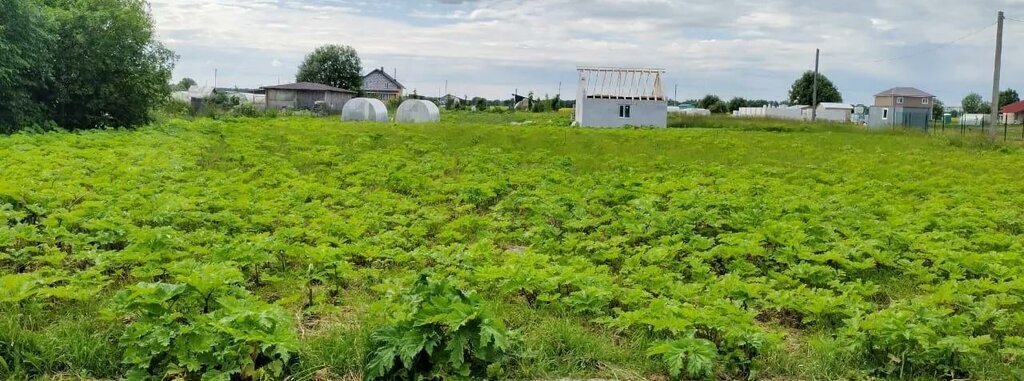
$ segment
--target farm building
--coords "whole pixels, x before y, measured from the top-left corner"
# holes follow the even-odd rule
[[[664,69],[582,67],[578,67],[579,80],[574,125],[589,127],[620,127],[630,125],[635,126],[666,127],[668,108],[667,101],[663,94],[661,79]]]
[[[346,103],[356,95],[354,91],[342,89],[322,84],[305,82],[291,84],[261,87],[266,93],[266,109],[273,109],[289,108],[296,109],[307,109],[312,110],[318,102],[322,102],[325,108],[332,113],[340,112]]]
[[[837,103],[831,103],[823,102],[818,105],[816,112],[816,120],[821,121],[844,123],[850,122],[854,109],[852,105]],[[812,120],[812,110],[810,106],[803,109],[802,114],[804,120]]]
[[[1019,101],[1014,103],[1004,106],[1001,111],[1002,115],[1002,122],[1009,124],[1015,124],[1024,123],[1024,101]]]
[[[934,96],[928,93],[912,87],[896,87],[876,94],[875,101],[868,114],[867,123],[870,127],[903,126],[912,127],[927,128],[931,119]]]
[[[367,97],[371,97],[386,102],[399,99],[403,96],[404,86],[393,77],[385,72],[383,67],[372,71],[363,77],[362,91]]]

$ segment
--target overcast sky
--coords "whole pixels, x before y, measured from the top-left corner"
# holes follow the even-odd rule
[[[834,81],[848,103],[871,103],[873,94],[893,86],[912,86],[936,94],[943,102],[956,104],[972,90],[990,99],[996,12],[1003,9],[1011,19],[1006,22],[1003,85],[1024,90],[1024,46],[1014,43],[1024,37],[1024,21],[1024,0],[712,0],[407,0],[151,0],[151,10],[161,40],[180,56],[174,79],[189,76],[201,83],[214,84],[214,69],[219,69],[218,86],[252,87],[292,82],[303,56],[321,44],[347,44],[358,50],[366,72],[379,66],[396,75],[409,91],[437,96],[447,81],[450,94],[505,98],[514,90],[555,95],[561,81],[563,98],[574,98],[576,65],[657,67],[666,69],[665,93],[672,98],[677,85],[679,100],[711,94],[785,100],[790,85],[802,71],[813,69],[815,48],[822,48],[822,72]]]

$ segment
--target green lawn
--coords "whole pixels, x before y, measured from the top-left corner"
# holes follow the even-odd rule
[[[466,302],[475,317],[492,316],[510,331],[502,353],[484,371],[495,378],[551,379],[560,377],[739,379],[1024,379],[1024,151],[1013,145],[989,147],[972,138],[898,131],[869,132],[853,127],[759,120],[681,118],[668,130],[568,128],[568,114],[444,114],[445,123],[423,125],[355,124],[320,118],[166,120],[143,129],[1,136],[0,150],[0,379],[146,376],[194,378],[201,374],[329,379],[360,378],[379,329],[397,326],[420,301],[410,289],[422,273],[432,282],[448,282],[483,303]]]

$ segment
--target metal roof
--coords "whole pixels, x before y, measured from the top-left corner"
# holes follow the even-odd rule
[[[187,91],[190,98],[199,99],[204,99],[211,95],[215,90],[214,86],[210,86],[202,85],[204,86],[196,85],[192,85]]]
[[[1020,101],[1007,105],[1002,108],[1002,113],[1006,113],[1013,114],[1024,112],[1024,101]]]
[[[577,68],[579,75],[579,96],[588,98],[615,99],[654,100],[661,101],[665,100],[662,89],[661,76],[665,71],[664,69],[648,68],[581,67]]]
[[[839,103],[821,102],[823,103],[819,103],[819,107],[826,109],[842,109],[851,110],[854,108],[853,106],[848,104]]]
[[[328,91],[355,94],[356,92],[318,83],[304,82],[299,82],[297,83],[273,86],[267,86],[261,87],[261,89],[268,90],[290,90],[313,91]]]
[[[933,95],[918,89],[911,87],[896,87],[891,89],[884,91],[875,95],[877,97],[887,97],[896,96],[918,98],[931,98],[935,96]]]

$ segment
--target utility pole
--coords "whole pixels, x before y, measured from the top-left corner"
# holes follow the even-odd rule
[[[673,100],[677,102],[678,102],[678,84],[675,84],[674,87],[674,95]]]
[[[215,68],[215,74],[214,89],[216,89],[217,85],[218,74],[218,70],[219,69]]]
[[[562,90],[562,83],[560,80],[558,87],[558,95],[559,99],[561,98]]]
[[[988,137],[989,143],[994,143],[997,135],[997,126],[999,117],[1001,64],[1003,35],[1003,29],[1005,16],[1003,11],[999,11],[997,17],[997,23],[996,46],[994,63],[993,86],[993,93],[991,102],[990,119],[990,127],[988,133]]]
[[[815,68],[813,81],[812,96],[812,102],[811,106],[812,110],[812,116],[811,121],[814,122],[816,121],[817,111],[817,104],[818,82],[819,71],[820,53],[820,49],[816,49]]]

